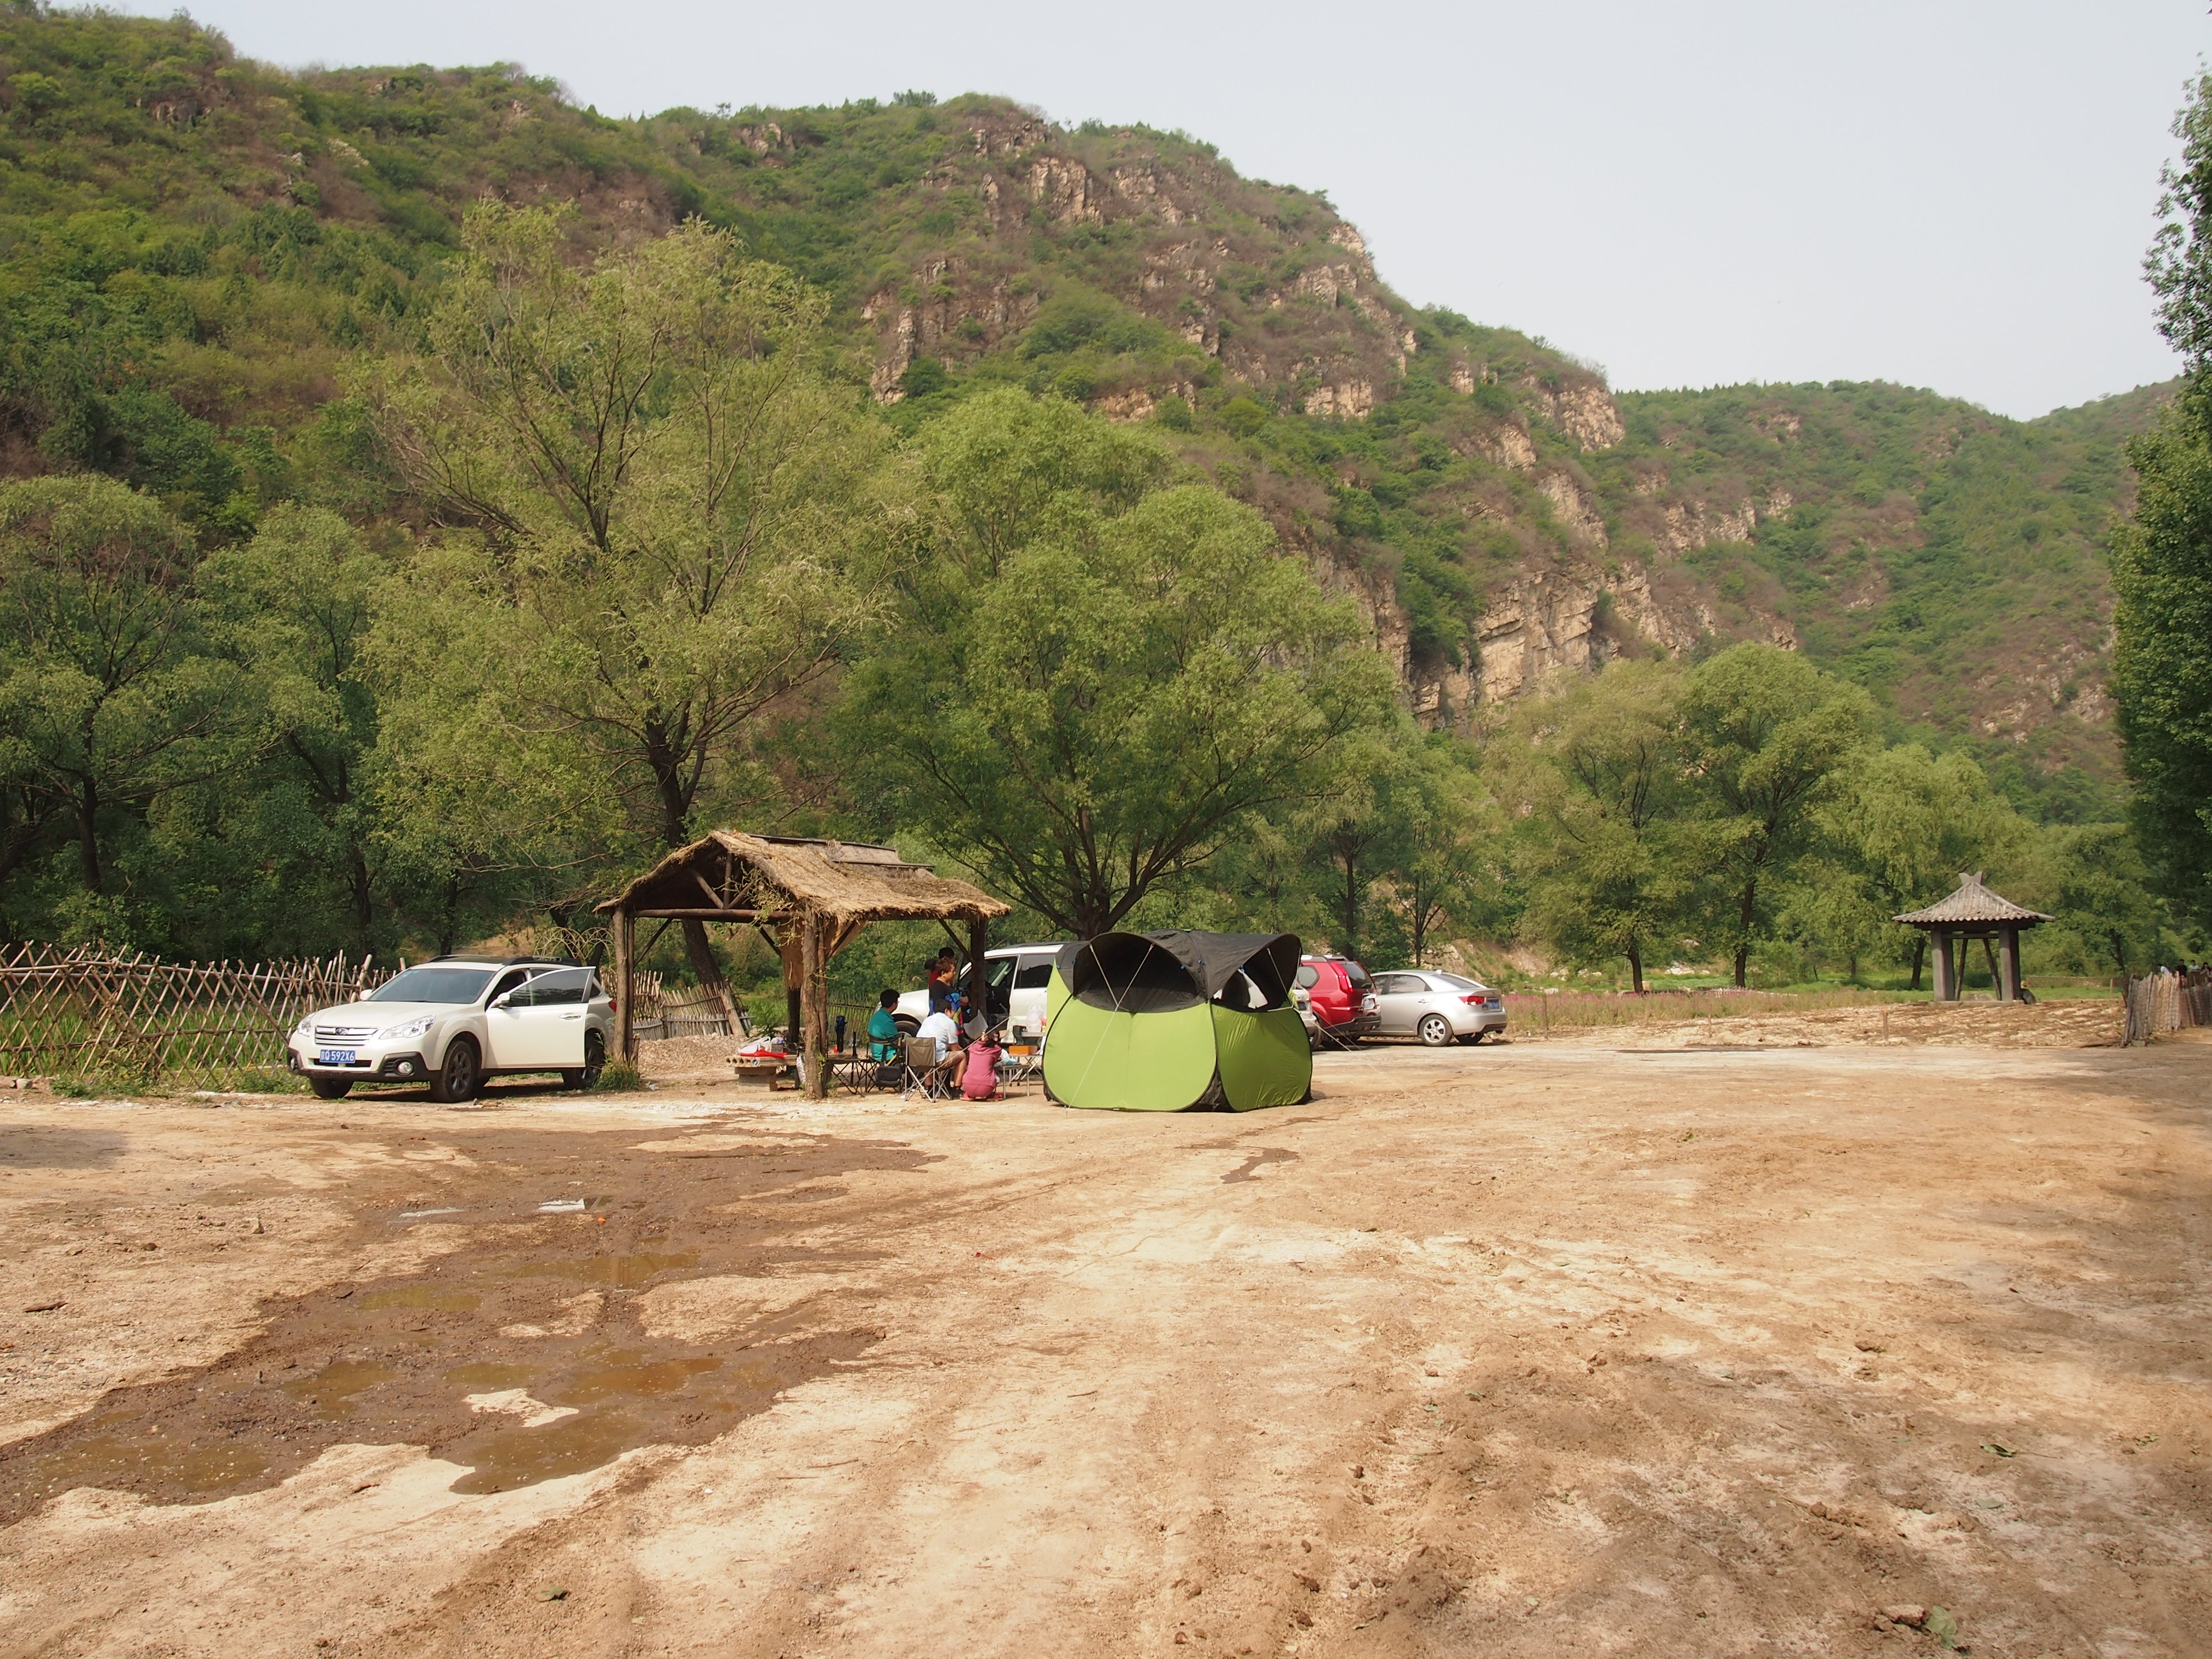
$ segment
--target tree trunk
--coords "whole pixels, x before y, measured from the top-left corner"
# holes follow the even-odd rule
[[[102,891],[102,874],[96,823],[99,804],[98,787],[90,778],[84,779],[77,800],[78,834],[82,880],[88,891],[97,894]]]
[[[1755,877],[1746,882],[1740,901],[1739,932],[1734,958],[1734,984],[1738,988],[1745,988],[1747,981],[1747,964],[1754,915],[1757,880]]]
[[[2124,937],[2118,930],[2113,929],[2108,934],[2108,942],[2112,951],[2117,972],[2124,977],[2129,972]]]
[[[1632,940],[1628,946],[1626,954],[1631,970],[1633,993],[1641,996],[1644,992],[1644,969],[1639,941]]]
[[[699,985],[720,1007],[729,1032],[735,1035],[739,1030],[736,1007],[708,939],[704,921],[696,918],[684,918],[680,922],[688,962]]]
[[[1916,993],[1922,989],[1922,981],[1927,943],[1927,934],[1917,933],[1913,942],[1909,989]]]
[[[1358,903],[1356,878],[1356,850],[1347,844],[1342,849],[1345,879],[1343,906],[1343,939],[1338,946],[1339,954],[1355,959],[1358,957]]]
[[[349,848],[349,878],[355,915],[356,947],[366,952],[368,945],[369,930],[373,921],[373,884],[365,854],[357,842]]]
[[[996,1014],[991,1005],[988,990],[988,922],[981,917],[970,920],[969,930],[969,975],[968,1000],[969,1007],[984,1021],[987,1031],[996,1020]],[[1011,979],[1008,993],[1011,1000]]]

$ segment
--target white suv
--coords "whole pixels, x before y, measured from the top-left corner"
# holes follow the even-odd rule
[[[1021,1028],[1031,1036],[1042,1035],[1045,1023],[1046,991],[1054,962],[1062,947],[1059,943],[1023,945],[988,951],[984,957],[994,1024]],[[894,1017],[909,1035],[928,1013],[927,991],[908,991],[899,999]],[[969,975],[963,965],[953,988],[965,998],[969,991]]]
[[[290,1069],[307,1077],[316,1095],[326,1099],[342,1098],[356,1082],[429,1082],[433,1099],[450,1103],[471,1099],[483,1078],[496,1073],[558,1072],[568,1088],[586,1088],[597,1080],[612,1044],[614,1006],[592,969],[546,959],[484,959],[447,957],[404,970],[360,1000],[310,1013],[295,1027],[288,1042]]]

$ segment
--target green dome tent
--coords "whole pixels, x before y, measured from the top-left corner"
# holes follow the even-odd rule
[[[1151,933],[1108,933],[1061,949],[1048,984],[1044,1076],[1052,1097],[1070,1106],[1125,1110],[1248,1109],[1301,1103],[1310,1093],[1313,1060],[1303,1023],[1289,999],[1300,957],[1300,941],[1291,934],[1223,934],[1177,930]]]

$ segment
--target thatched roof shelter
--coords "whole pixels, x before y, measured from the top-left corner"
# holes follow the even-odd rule
[[[1893,917],[1894,921],[1923,929],[1933,937],[1936,956],[1934,1000],[1960,1000],[1966,963],[1961,945],[1968,939],[1981,939],[2000,1000],[2009,1001],[2021,999],[2020,931],[2055,918],[2021,906],[1990,890],[1979,872],[1960,872],[1958,889],[1936,903]]]
[[[635,920],[642,917],[751,924],[773,935],[781,957],[793,1027],[804,1030],[806,1087],[818,1097],[826,1092],[826,965],[868,922],[887,921],[967,921],[971,971],[981,980],[989,921],[1008,914],[1009,907],[969,884],[938,875],[928,866],[905,862],[891,847],[829,839],[755,835],[720,830],[670,854],[596,908],[610,916],[618,994],[619,1050],[634,1063],[636,1041],[631,1022]]]

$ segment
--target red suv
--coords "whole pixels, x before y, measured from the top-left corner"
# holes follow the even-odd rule
[[[1368,975],[1359,962],[1337,955],[1316,956],[1302,956],[1297,983],[1308,993],[1311,1012],[1322,1032],[1342,1042],[1373,1033],[1380,1025],[1379,1006]]]

